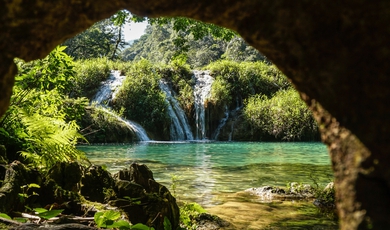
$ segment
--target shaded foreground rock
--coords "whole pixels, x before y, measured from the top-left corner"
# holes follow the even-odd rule
[[[86,167],[75,162],[69,163],[58,163],[43,176],[37,171],[28,168],[20,162],[16,161],[5,167],[5,178],[0,190],[0,212],[10,214],[18,212],[27,212],[26,206],[33,208],[64,209],[63,214],[86,215],[93,216],[97,209],[86,209],[85,202],[101,202],[99,206],[104,207],[108,204],[117,207],[119,211],[124,212],[132,224],[141,223],[153,227],[157,230],[164,229],[164,221],[169,220],[173,230],[179,225],[179,209],[174,198],[166,187],[153,180],[153,174],[146,165],[131,164],[129,168],[121,171],[114,176],[99,166]],[[43,227],[48,229],[91,229],[75,224],[74,228],[70,225],[56,225]],[[34,229],[31,223],[14,229]],[[23,194],[22,200],[20,194]]]
[[[109,203],[122,209],[127,213],[129,213],[129,220],[133,223],[141,222],[149,226],[153,226],[157,229],[164,229],[164,218],[168,218],[172,224],[172,229],[176,229],[179,224],[179,218],[180,212],[175,199],[166,187],[158,183],[154,180],[152,171],[145,165],[131,164],[129,169],[122,170],[113,176],[116,180],[116,190],[118,197],[125,198],[113,201]]]

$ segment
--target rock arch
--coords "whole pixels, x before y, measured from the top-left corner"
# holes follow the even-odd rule
[[[390,58],[390,1],[348,0],[343,1],[275,0],[254,1],[250,0],[200,0],[194,1],[162,0],[158,1],[146,0],[63,0],[55,1],[31,0],[29,1],[1,1],[0,6],[0,61],[0,114],[4,113],[8,105],[16,69],[13,63],[14,57],[30,60],[43,57],[59,43],[85,29],[97,20],[110,16],[118,10],[125,8],[137,14],[151,17],[162,16],[186,16],[227,27],[238,31],[245,40],[258,49],[277,65],[291,80],[300,92],[302,97],[314,112],[315,117],[320,124],[323,141],[328,145],[335,175],[338,209],[342,229],[363,229],[372,227],[378,229],[390,229],[390,137],[390,108],[387,104],[390,97],[390,66],[387,62]]]

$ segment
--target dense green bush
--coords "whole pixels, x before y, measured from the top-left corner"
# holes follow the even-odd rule
[[[132,64],[127,73],[126,77],[115,98],[113,101],[114,108],[119,111],[122,108],[124,108],[124,115],[126,118],[137,122],[147,130],[153,133],[158,133],[164,135],[168,134],[169,128],[170,120],[167,114],[167,107],[164,93],[160,91],[159,84],[160,76],[150,62],[143,60]]]
[[[99,88],[101,82],[107,79],[110,73],[110,66],[112,63],[106,58],[98,58],[94,59],[80,60],[75,62],[75,66],[74,71],[76,72],[75,79],[75,83],[72,96],[75,97],[79,96],[83,96],[87,97],[91,99],[96,93]]]
[[[49,167],[58,162],[78,160],[84,158],[84,154],[75,148],[78,139],[84,139],[78,132],[79,128],[74,119],[82,116],[84,111],[81,109],[70,110],[66,105],[71,105],[77,108],[83,107],[86,103],[86,99],[71,99],[65,96],[72,85],[74,79],[73,60],[63,52],[66,47],[56,47],[46,58],[27,63],[20,60],[16,60],[19,72],[17,75],[10,106],[5,115],[0,118],[0,143],[6,146],[9,160],[18,159],[19,154],[25,157],[27,162],[33,164],[38,167]]]
[[[264,95],[255,95],[249,98],[245,101],[244,114],[245,118],[252,126],[252,127],[278,139],[290,141],[309,140],[318,139],[318,129],[317,124],[314,120],[311,113],[305,104],[300,98],[298,92],[292,88],[285,90],[280,90],[271,98],[269,98]]]
[[[249,96],[257,94],[265,95],[269,97],[277,91],[281,89],[284,89],[290,86],[290,84],[286,77],[274,66],[264,62],[241,62],[241,63],[225,60],[214,62],[204,68],[211,71],[211,75],[215,77],[216,80],[212,87],[210,101],[214,104],[231,104],[233,99],[234,103],[237,99],[241,101]]]

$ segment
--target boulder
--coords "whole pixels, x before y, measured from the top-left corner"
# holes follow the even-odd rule
[[[230,223],[224,220],[217,216],[206,213],[200,213],[195,219],[197,224],[196,230],[216,230],[220,229],[224,227],[229,227],[230,225]]]
[[[129,169],[122,170],[115,174],[116,184],[115,190],[118,195],[119,199],[110,202],[110,205],[116,206],[125,211],[128,215],[129,219],[133,224],[138,223],[142,223],[149,226],[153,226],[157,230],[164,230],[164,222],[166,217],[170,222],[173,230],[179,226],[179,209],[174,198],[166,187],[158,183],[154,180],[152,171],[145,165],[134,163],[130,165]]]
[[[4,180],[0,189],[0,212],[8,213],[13,210],[16,210],[21,207],[25,207],[23,203],[30,202],[34,202],[36,197],[33,192],[39,193],[39,188],[33,188],[28,186],[31,184],[39,184],[42,180],[38,172],[38,171],[28,168],[23,164],[18,161],[15,161],[5,167],[5,173]],[[25,195],[24,197],[20,197],[19,194]]]
[[[55,183],[64,189],[69,191],[78,192],[80,187],[80,183],[82,175],[82,167],[76,162],[67,163],[65,162],[60,162],[56,164],[49,170],[47,177],[55,181]]]
[[[80,192],[85,198],[91,201],[94,201],[102,203],[106,203],[111,199],[117,197],[113,189],[115,184],[114,180],[111,175],[108,171],[99,166],[92,165],[92,166],[85,170],[81,182],[82,184]]]

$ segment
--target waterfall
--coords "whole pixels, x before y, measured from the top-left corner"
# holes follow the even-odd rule
[[[111,71],[109,78],[105,81],[102,82],[100,87],[98,91],[91,101],[96,103],[96,104],[101,106],[104,110],[104,111],[113,116],[118,120],[124,123],[131,130],[135,133],[140,141],[150,141],[143,127],[136,123],[132,121],[123,118],[117,115],[106,108],[111,100],[115,98],[115,94],[116,94],[125,77],[120,75],[120,71]]]
[[[211,76],[210,76],[208,71],[194,71],[195,86],[194,87],[195,108],[196,130],[196,139],[199,140],[207,139],[206,132],[205,107],[204,105],[206,100],[210,95],[211,87],[214,80]]]
[[[113,116],[119,121],[123,122],[127,127],[135,133],[140,141],[150,141],[150,140],[142,126],[137,123],[133,121],[128,120],[121,117],[109,110],[103,107],[103,110],[107,113]]]
[[[161,90],[165,93],[166,97],[166,101],[168,106],[168,112],[171,119],[172,123],[170,127],[170,139],[173,140],[193,140],[193,137],[189,123],[183,110],[180,106],[178,101],[176,100],[172,94],[172,91],[168,84],[165,80],[161,79],[159,82],[159,86]]]
[[[218,140],[217,139],[220,133],[220,131],[225,125],[229,118],[229,115],[230,113],[228,109],[228,106],[225,106],[225,117],[221,119],[217,128],[215,131],[212,139],[214,140]]]
[[[232,141],[232,137],[234,129],[234,125],[235,123],[234,118],[238,117],[237,116],[237,114],[243,107],[242,102],[240,106],[240,104],[238,100],[237,98],[237,104],[236,108],[230,111],[229,110],[227,106],[225,106],[225,117],[223,117],[220,121],[218,126],[215,131],[213,135],[213,140],[217,140],[218,137],[222,128],[224,127],[229,119],[234,119],[231,123],[230,132],[228,137],[228,141]]]
[[[233,110],[230,112],[230,114],[233,119],[231,123],[231,129],[229,134],[228,141],[232,141],[233,131],[234,133],[234,126],[236,121],[237,115],[242,108],[243,108],[243,104],[241,102],[241,106],[238,99],[236,99],[237,105],[237,107]]]
[[[111,72],[107,80],[102,82],[100,88],[91,101],[95,102],[99,105],[105,104],[108,105],[111,99],[115,98],[115,95],[123,81],[125,77],[120,75],[120,71],[111,71]]]

